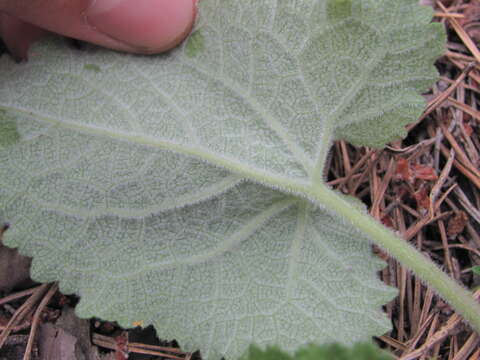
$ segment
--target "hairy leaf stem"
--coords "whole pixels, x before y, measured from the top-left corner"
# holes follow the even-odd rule
[[[355,226],[370,237],[373,241],[409,269],[417,276],[431,287],[462,316],[465,318],[476,331],[480,333],[480,305],[474,298],[471,292],[464,288],[444,272],[435,264],[424,256],[416,249],[407,242],[397,236],[390,230],[381,224],[368,214],[361,212],[351,204],[326,186],[322,186],[315,189],[311,195],[320,203],[325,205],[329,208],[334,210],[345,217]]]

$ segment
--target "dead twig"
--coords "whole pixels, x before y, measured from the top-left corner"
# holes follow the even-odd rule
[[[469,63],[462,71],[462,72],[455,81],[455,82],[450,85],[449,88],[430,101],[421,117],[414,123],[406,127],[410,131],[417,125],[422,121],[429,115],[444,102],[445,102],[460,84],[464,81],[466,77],[471,71],[475,67],[475,63]]]
[[[41,319],[41,315],[43,311],[52,298],[58,290],[58,286],[55,282],[50,288],[46,294],[41,301],[34,314],[33,318],[30,332],[23,360],[30,360],[33,346],[37,330],[39,324]]]
[[[448,336],[454,332],[457,327],[461,324],[463,319],[457,314],[453,314],[447,322],[441,329],[436,332],[431,336],[427,338],[427,342],[418,349],[406,355],[402,356],[399,360],[412,360],[416,359],[421,356],[428,353],[435,345],[442,341]],[[474,294],[474,298],[478,300],[480,297],[480,290],[477,290]]]
[[[452,26],[452,27],[463,42],[468,49],[472,54],[477,62],[480,63],[480,52],[474,42],[459,23],[455,17],[447,17],[447,19]],[[441,1],[436,0],[436,3],[442,10],[445,14],[450,14],[449,10],[445,8]]]
[[[37,286],[37,287],[29,289],[19,292],[6,296],[0,299],[0,305],[2,305],[13,301],[27,296],[30,295],[40,288],[40,286]]]
[[[164,347],[152,345],[137,343],[130,343],[126,344],[128,353],[135,353],[159,356],[170,359],[175,360],[186,360],[191,359],[191,353],[187,353],[183,352],[179,349],[170,347]],[[116,350],[117,346],[115,339],[111,337],[98,334],[99,333],[94,333],[92,339],[93,344],[112,350]]]
[[[6,327],[2,332],[0,336],[0,349],[2,348],[7,338],[11,332],[13,328],[19,324],[31,311],[33,307],[42,297],[48,288],[49,284],[43,284],[37,288],[29,298],[18,309],[9,321]]]

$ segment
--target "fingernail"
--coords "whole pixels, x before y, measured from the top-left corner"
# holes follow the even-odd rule
[[[194,20],[196,5],[196,1],[187,0],[94,0],[86,12],[87,22],[98,31],[116,40],[138,49],[157,51],[163,51],[176,45],[183,40],[191,29]]]

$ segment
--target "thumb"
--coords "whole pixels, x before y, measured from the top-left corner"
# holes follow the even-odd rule
[[[32,32],[31,25],[74,38],[90,42],[117,50],[140,53],[153,53],[165,51],[177,45],[187,36],[191,29],[194,21],[196,10],[196,0],[47,0],[0,0],[0,12],[7,14],[4,18],[21,20],[14,34],[20,35],[19,27],[28,28],[27,32]],[[12,35],[12,30],[3,32]]]

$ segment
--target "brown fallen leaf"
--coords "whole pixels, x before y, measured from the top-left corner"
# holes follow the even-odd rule
[[[66,331],[50,323],[41,324],[40,335],[38,339],[40,354],[40,360],[81,360],[85,359],[85,354],[76,354],[76,348],[77,338],[70,334]]]
[[[418,209],[422,209],[425,210],[430,208],[431,201],[430,200],[428,190],[426,187],[420,187],[420,189],[416,191],[413,195],[417,203]]]
[[[14,288],[23,285],[31,285],[29,274],[31,259],[20,255],[17,250],[8,248],[1,244],[2,236],[5,229],[1,228],[0,231],[0,292],[9,293]]]
[[[468,222],[468,215],[463,211],[459,211],[448,221],[447,228],[447,234],[449,238],[454,238],[458,236],[464,229]]]
[[[38,344],[40,356],[40,360],[113,360],[114,358],[109,355],[104,357],[100,355],[96,346],[91,343],[90,332],[90,324],[88,320],[78,318],[74,313],[74,309],[70,307],[63,307],[62,314],[55,324],[49,323],[42,324],[39,331]]]
[[[438,177],[433,167],[427,165],[416,163],[410,163],[410,161],[404,158],[399,158],[396,162],[395,176],[398,180],[402,180],[411,183],[418,179],[428,181],[435,181]]]

